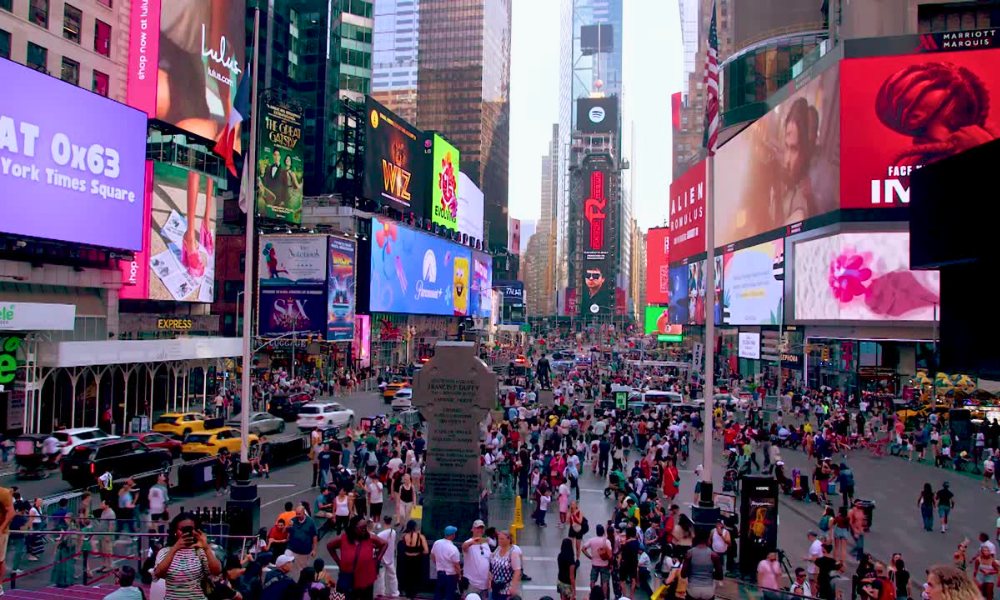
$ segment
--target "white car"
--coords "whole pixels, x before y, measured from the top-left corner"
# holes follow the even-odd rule
[[[353,425],[355,416],[353,411],[335,402],[312,402],[300,406],[296,423],[300,430],[309,430],[324,427],[334,426],[341,427]]]
[[[60,451],[63,456],[67,455],[77,446],[81,444],[93,441],[105,439],[115,439],[119,437],[109,434],[98,428],[74,428],[53,432],[52,435],[60,442]]]
[[[412,408],[412,388],[402,388],[396,392],[391,402],[391,408],[395,411],[402,411]]]

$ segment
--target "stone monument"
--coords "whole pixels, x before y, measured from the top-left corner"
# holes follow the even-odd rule
[[[427,451],[421,531],[431,540],[440,538],[446,525],[455,525],[462,532],[467,532],[478,515],[482,490],[480,457],[481,425],[490,409],[496,405],[497,384],[496,376],[484,362],[476,356],[474,342],[439,341],[435,348],[435,355],[416,375],[413,400],[425,419],[427,428]]]

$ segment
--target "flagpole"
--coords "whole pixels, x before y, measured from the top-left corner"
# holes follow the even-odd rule
[[[706,288],[705,313],[705,340],[703,344],[705,354],[704,365],[704,394],[705,398],[704,413],[705,434],[703,441],[703,461],[701,495],[699,502],[701,506],[713,506],[713,474],[714,380],[715,318],[714,215],[714,152],[710,151],[707,158],[706,177],[707,190],[705,206],[705,234],[707,253],[704,275]]]
[[[250,184],[246,205],[244,289],[243,296],[242,359],[240,428],[241,438],[240,461],[245,464],[249,462],[248,446],[249,430],[249,418],[253,401],[251,385],[252,353],[252,306],[253,282],[257,272],[254,267],[256,254],[255,249],[254,216],[256,208],[256,167],[258,96],[258,67],[260,10],[255,1],[254,9],[253,58],[251,62],[251,107],[249,137],[248,161],[244,168],[250,168],[249,177],[243,176],[243,185]],[[241,195],[248,192],[241,189]]]

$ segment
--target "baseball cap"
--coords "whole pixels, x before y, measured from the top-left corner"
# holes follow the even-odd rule
[[[444,528],[444,536],[448,536],[457,534],[458,529],[454,526],[449,525]]]
[[[485,528],[485,524],[483,520],[478,519],[473,522],[472,527],[474,528],[481,527]]]
[[[277,558],[275,562],[275,566],[279,568],[287,564],[294,562],[294,556],[287,551],[281,555]]]

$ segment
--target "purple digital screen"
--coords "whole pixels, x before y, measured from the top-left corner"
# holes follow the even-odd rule
[[[141,250],[143,237],[145,148],[147,119],[144,113],[10,61],[0,59],[0,80],[5,83],[0,109],[0,232],[33,237],[126,250]]]

